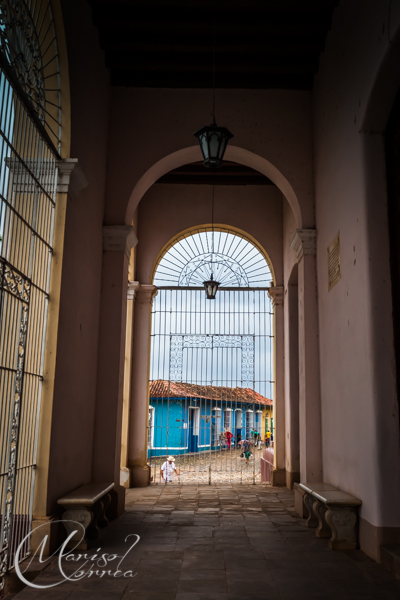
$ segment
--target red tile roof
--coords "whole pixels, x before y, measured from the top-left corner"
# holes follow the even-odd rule
[[[175,398],[186,398],[190,397],[195,398],[200,398],[228,402],[239,402],[254,403],[262,405],[273,406],[273,401],[248,388],[235,388],[215,386],[203,386],[181,382],[176,382],[165,380],[157,380],[150,383],[150,398],[166,398],[170,397]]]

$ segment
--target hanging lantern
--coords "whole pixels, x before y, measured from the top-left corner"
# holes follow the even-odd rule
[[[198,138],[198,139],[203,156],[203,163],[205,167],[212,169],[218,168],[222,166],[222,162],[228,141],[234,136],[226,127],[218,127],[214,121],[210,126],[205,126],[193,134]]]
[[[215,299],[217,290],[220,284],[213,279],[213,274],[211,274],[211,277],[209,281],[205,281],[204,284],[207,299]]]

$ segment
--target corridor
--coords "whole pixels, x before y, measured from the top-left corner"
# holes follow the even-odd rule
[[[400,582],[360,551],[336,552],[328,550],[327,540],[315,538],[314,530],[305,528],[305,521],[294,514],[293,491],[261,485],[159,486],[127,490],[126,512],[104,530],[98,546],[87,552],[92,556],[101,545],[101,553],[124,555],[129,545],[123,541],[129,534],[139,534],[140,540],[126,557],[120,568],[123,573],[133,572],[128,578],[98,577],[100,572],[77,582],[69,582],[44,590],[26,588],[14,597],[18,600],[87,600],[97,598],[104,600],[294,600],[311,599],[328,600],[392,600],[400,598]],[[62,579],[55,559],[33,582],[38,585],[51,585]],[[64,562],[63,567],[69,576],[77,567],[73,562]],[[108,570],[116,563],[109,562]]]

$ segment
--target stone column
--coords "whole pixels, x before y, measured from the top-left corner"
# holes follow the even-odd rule
[[[296,283],[292,284],[289,279],[285,293],[285,303],[284,307],[285,321],[285,435],[286,451],[285,449],[286,463],[286,485],[289,489],[293,488],[294,483],[300,481],[299,451],[299,372],[298,317],[298,287],[296,278]],[[297,265],[295,267],[296,276],[298,270]]]
[[[270,287],[268,293],[272,301],[274,312],[274,371],[273,375],[274,385],[274,401],[273,406],[274,428],[273,432],[274,440],[274,469],[272,473],[271,484],[277,486],[282,486],[286,484],[285,463],[285,416],[284,393],[284,317],[283,312],[284,290],[283,286],[278,286],[274,287]]]
[[[92,479],[98,482],[115,483],[111,512],[114,517],[119,515],[124,510],[124,490],[120,485],[120,465],[123,397],[123,383],[125,351],[128,275],[128,267],[131,248],[136,244],[137,239],[132,226],[103,226],[103,258],[101,304],[99,338],[98,365],[95,423],[94,431]]]
[[[316,269],[316,231],[312,229],[297,230],[290,244],[297,254],[298,268],[299,333],[299,417],[300,439],[300,474],[301,482],[313,482],[322,481],[322,456],[320,382],[318,331],[318,315]]]
[[[126,338],[125,353],[124,377],[123,398],[122,434],[121,449],[121,467],[120,484],[126,488],[130,488],[130,470],[127,465],[128,461],[129,424],[130,408],[131,373],[132,357],[132,341],[133,335],[134,307],[136,294],[140,284],[136,281],[128,281],[127,304]]]
[[[157,288],[152,285],[140,285],[136,295],[133,334],[131,396],[129,430],[128,465],[131,471],[131,487],[143,487],[148,485],[150,481],[150,471],[147,465],[147,436],[149,401],[148,395],[149,385],[150,350],[151,316],[152,301],[157,293]]]
[[[34,491],[31,548],[33,554],[40,546],[46,556],[58,548],[58,527],[57,518],[49,514],[49,506],[53,500],[50,496],[49,489],[49,475],[52,437],[52,425],[54,390],[55,381],[62,274],[65,229],[67,205],[70,198],[78,198],[80,191],[87,186],[87,181],[77,159],[70,158],[58,161],[57,196],[54,225],[53,248],[53,256],[51,268],[50,291],[46,337],[42,394],[38,436],[36,478]],[[46,534],[48,536],[46,544],[42,546]],[[16,174],[13,172],[13,182],[16,183]]]

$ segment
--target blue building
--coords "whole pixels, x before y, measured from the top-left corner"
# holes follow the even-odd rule
[[[229,431],[233,434],[232,445],[236,444],[241,439],[250,439],[252,428],[261,432],[263,410],[273,405],[271,400],[248,388],[234,388],[210,386],[202,386],[188,383],[157,380],[150,384],[149,418],[148,435],[148,456],[162,456],[220,450],[228,447],[225,432]]]

